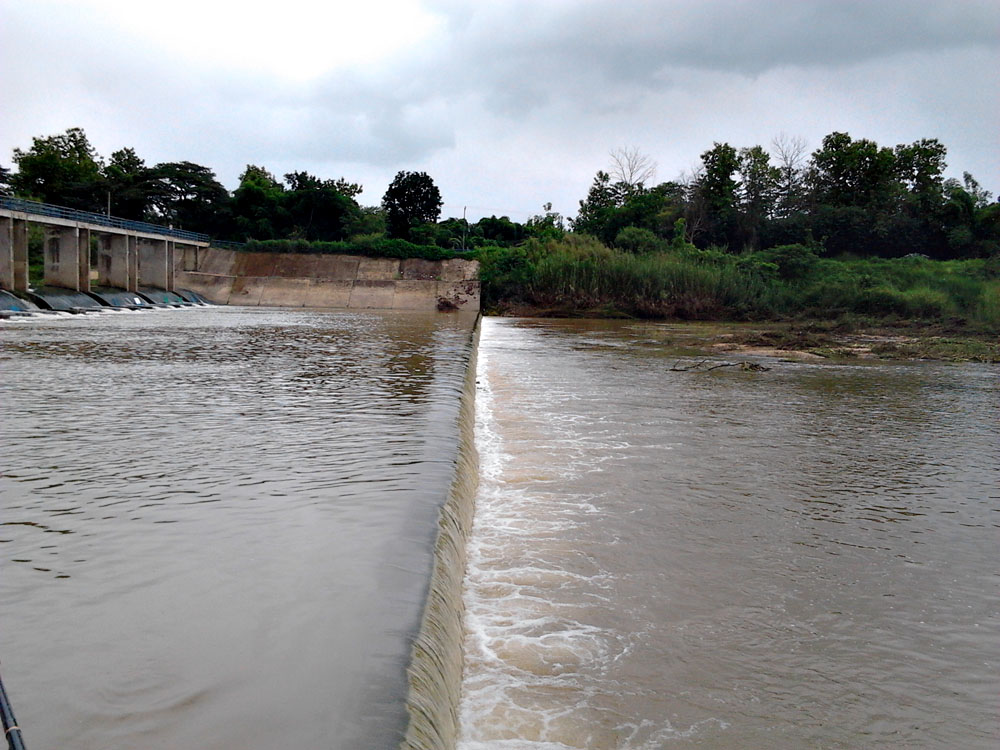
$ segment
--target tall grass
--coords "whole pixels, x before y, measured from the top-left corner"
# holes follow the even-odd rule
[[[571,235],[545,243],[533,241],[514,249],[497,248],[481,255],[484,299],[488,307],[525,305],[567,312],[619,312],[636,316],[690,319],[757,319],[781,317],[833,318],[846,313],[878,318],[963,321],[977,325],[1000,327],[1000,281],[991,277],[990,266],[982,261],[935,261],[920,257],[892,259],[820,259],[807,246],[785,246],[758,253],[735,255],[717,249],[699,250],[689,246],[642,254],[608,248],[591,237]]]

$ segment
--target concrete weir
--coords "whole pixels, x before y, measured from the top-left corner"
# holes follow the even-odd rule
[[[464,614],[462,590],[466,566],[466,549],[473,521],[479,473],[478,455],[475,444],[475,401],[477,352],[481,319],[477,319],[472,338],[458,420],[459,448],[448,498],[440,512],[432,573],[419,632],[413,643],[408,674],[409,687],[407,701],[409,723],[399,750],[454,750],[459,734],[459,706],[463,665]]]
[[[433,261],[417,259],[370,258],[361,256],[234,251],[212,247],[189,247],[175,255],[173,280],[176,285],[195,291],[216,304],[258,306],[369,309],[479,311],[480,289],[477,261],[460,259]]]

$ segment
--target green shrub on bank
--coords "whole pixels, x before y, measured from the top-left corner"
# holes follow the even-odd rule
[[[399,239],[389,239],[380,234],[357,236],[348,241],[310,241],[294,239],[290,240],[250,240],[244,248],[248,251],[279,253],[328,254],[362,255],[368,257],[397,258],[418,258],[428,260],[444,260],[456,258],[469,258],[474,256],[468,253],[462,253],[432,245],[420,245]]]
[[[674,243],[665,250],[640,252],[648,238],[635,232],[619,236],[623,249],[609,248],[590,236],[570,234],[549,242],[530,241],[516,248],[490,248],[479,253],[484,303],[488,310],[523,305],[565,313],[610,310],[641,317],[696,319],[835,318],[844,314],[884,319],[959,320],[981,326],[1000,326],[1000,283],[990,273],[990,260],[937,261],[918,256],[889,259],[820,258],[808,245],[785,245],[739,256],[718,248],[701,249]]]

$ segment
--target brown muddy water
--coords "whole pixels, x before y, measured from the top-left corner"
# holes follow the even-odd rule
[[[625,322],[484,319],[478,357],[477,432],[481,478],[466,581],[467,635],[460,749],[673,748],[998,748],[998,695],[1000,691],[1000,373],[995,366],[908,362],[810,363],[757,359],[773,369],[759,373],[724,367],[710,372],[670,372],[701,358],[666,347],[662,327]]]
[[[473,343],[471,318],[441,315],[200,308],[11,321],[0,324],[0,513],[0,659],[5,682],[28,747],[85,750],[207,748],[392,748],[406,729],[407,663],[426,597],[440,510],[456,469],[459,403]]]

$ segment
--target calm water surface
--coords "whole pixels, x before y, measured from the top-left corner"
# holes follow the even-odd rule
[[[1000,669],[1000,379],[997,367],[922,363],[804,364],[762,360],[771,371],[670,372],[672,365],[693,362],[664,345],[661,326],[629,323],[484,320],[480,346],[476,425],[482,472],[467,584],[468,651],[462,710],[463,750],[491,748],[997,748]]]
[[[28,747],[104,750],[170,748],[382,748],[395,746],[405,726],[405,669],[428,583],[437,514],[450,482],[457,448],[455,423],[470,344],[471,320],[442,316],[204,308],[0,323],[0,401],[2,408],[0,499],[0,653],[3,675]]]

